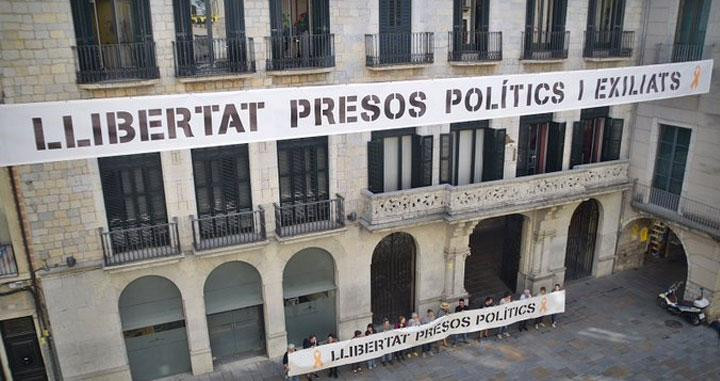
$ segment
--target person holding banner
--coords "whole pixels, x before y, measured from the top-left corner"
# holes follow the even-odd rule
[[[421,346],[422,354],[423,357],[426,357],[427,354],[434,357],[433,346],[437,343],[426,343]],[[421,318],[421,324],[428,324],[436,319],[434,311],[432,309],[428,309],[425,317]]]
[[[288,371],[289,373],[288,358],[289,353],[295,352],[295,345],[291,343],[289,344],[288,344],[286,353],[284,354],[282,362],[283,362],[284,372],[285,379],[289,381],[300,381],[300,377],[299,375],[289,376]]]
[[[503,335],[508,338],[510,335],[508,331],[509,325],[506,325],[501,327],[498,333],[498,339],[502,339]],[[506,304],[512,302],[512,293],[508,291],[504,295],[504,297],[500,300],[499,305],[501,305]]]
[[[523,330],[527,331],[528,330],[527,325],[527,320],[523,320],[518,324],[518,328],[519,332],[522,332]],[[529,298],[532,296],[529,289],[524,289],[524,290],[519,299],[524,300]]]
[[[390,352],[383,355],[381,359],[382,365],[384,366],[389,365],[387,364],[392,365],[393,361],[393,353]],[[392,330],[393,328],[388,318],[384,318],[383,323],[383,332],[388,332]]]
[[[369,336],[376,333],[374,326],[371,323],[367,325],[365,333],[365,336]],[[368,369],[372,369],[376,367],[376,360],[377,359],[373,358],[367,361],[367,363]]]
[[[333,368],[329,368],[328,378],[329,377],[336,378],[340,377],[338,375],[338,367],[331,367]],[[332,344],[337,342],[337,338],[333,335],[335,334],[330,333],[328,336],[327,340],[327,344]]]
[[[352,369],[354,374],[360,373],[362,370],[360,363],[356,363],[351,365]],[[353,338],[354,339],[360,338],[364,335],[362,335],[362,331],[358,330],[355,330]]]
[[[557,328],[557,322],[556,318],[558,314],[554,314],[550,315],[552,326],[553,328]],[[553,291],[553,292],[560,291],[561,289],[559,284],[555,284]]]
[[[421,323],[418,313],[414,312],[411,314],[411,318],[408,322],[408,327],[413,327],[422,325],[421,324]],[[418,347],[415,347],[408,350],[408,356],[409,358],[414,355],[415,357],[419,357],[418,351]]]
[[[486,308],[495,306],[493,297],[489,296],[485,298],[483,305],[481,308]],[[483,330],[479,331],[478,338],[477,340],[480,341],[482,337],[488,338],[489,336],[489,329],[485,329],[487,330]]]
[[[540,326],[545,327],[545,325],[543,322],[544,318],[545,317],[541,316],[535,319],[535,329],[538,330],[539,330]],[[539,294],[536,296],[542,296],[546,295],[546,288],[541,286]]]
[[[458,341],[462,341],[462,343],[467,344],[468,342],[468,334],[466,333],[462,333],[453,336],[453,346],[455,346],[456,345]],[[462,312],[468,309],[463,298],[460,298],[458,302],[458,306],[456,306],[455,310],[455,314],[456,313]],[[457,339],[459,338],[460,340]]]
[[[440,318],[449,314],[449,303],[445,302],[441,302],[440,309],[437,317]],[[444,337],[442,341],[442,346],[444,347],[448,347],[447,337]]]
[[[405,317],[401,315],[400,317],[399,315],[398,321],[395,325],[395,329],[399,329],[406,328],[407,326],[407,322]],[[396,352],[395,353],[395,357],[399,362],[403,362],[406,351],[404,350],[400,350]],[[411,356],[408,352],[408,359]]]

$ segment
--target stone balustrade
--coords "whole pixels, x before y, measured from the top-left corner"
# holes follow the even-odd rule
[[[631,187],[631,182],[628,176],[628,162],[624,160],[578,166],[566,171],[458,186],[445,184],[441,185],[375,194],[366,190],[363,194],[365,203],[361,215],[361,222],[370,228],[378,228],[443,219],[450,221],[476,218],[485,214],[503,214],[544,207],[570,202],[597,194]]]

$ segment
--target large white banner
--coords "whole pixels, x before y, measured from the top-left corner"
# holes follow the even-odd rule
[[[444,316],[424,325],[394,330],[296,351],[288,355],[289,375],[297,375],[333,367],[360,362],[379,357],[383,355],[437,341],[454,334],[468,333],[505,326],[521,321],[565,312],[565,290],[551,293],[488,308],[468,310]]]
[[[377,130],[478,120],[654,100],[709,92],[713,60],[592,70],[470,77],[309,87],[262,89],[196,94],[185,94],[0,105],[0,166],[161,151]]]

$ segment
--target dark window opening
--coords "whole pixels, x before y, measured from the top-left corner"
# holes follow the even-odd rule
[[[415,134],[414,128],[397,130],[374,132],[371,140],[368,144],[368,173],[369,189],[376,193],[386,192],[432,185],[432,170],[433,136],[422,136]]]
[[[678,62],[698,60],[702,58],[704,49],[705,37],[711,5],[711,0],[681,0],[679,6],[673,51],[672,62]]]
[[[553,172],[562,170],[562,163],[565,128],[565,123],[560,123],[552,121],[552,114],[543,114],[524,117],[521,116],[517,157],[517,177],[531,175]]]
[[[582,110],[581,121],[574,123],[573,132],[571,154],[571,167],[576,165],[594,163],[619,159],[623,127],[623,120],[608,117],[609,108],[605,107]]]

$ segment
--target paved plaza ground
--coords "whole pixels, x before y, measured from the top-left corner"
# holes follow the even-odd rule
[[[657,307],[655,297],[660,290],[673,280],[683,278],[684,269],[678,264],[660,263],[602,278],[576,282],[567,285],[567,312],[561,316],[557,330],[548,327],[521,333],[513,325],[510,338],[501,340],[494,338],[448,349],[432,357],[412,359],[386,367],[380,366],[370,371],[365,366],[361,375],[353,375],[349,368],[342,367],[339,379],[356,380],[545,380],[572,379],[610,380],[615,379],[642,380],[682,379],[697,380],[720,380],[720,343],[716,332],[705,326],[693,327]],[[200,376],[182,375],[170,378],[174,380],[282,380],[279,361],[264,360],[243,361],[220,366],[215,373]],[[321,372],[321,379],[327,379],[326,372]]]

